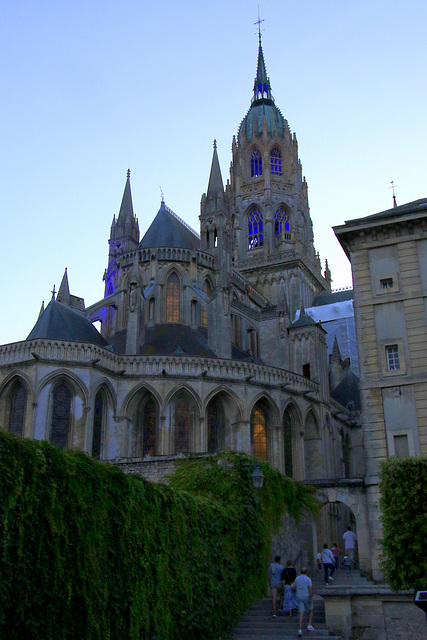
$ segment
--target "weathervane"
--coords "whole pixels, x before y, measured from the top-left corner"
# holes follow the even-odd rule
[[[254,25],[258,25],[259,37],[260,42],[261,40],[261,23],[265,21],[265,20],[260,18],[259,8],[259,4],[258,6],[258,19],[254,24]]]
[[[394,181],[392,179],[391,183],[391,187],[388,187],[392,189],[393,199],[393,208],[395,208],[397,207],[397,203],[394,189],[395,189]]]
[[[164,195],[163,191],[161,187],[159,187],[161,195],[161,201],[164,202]]]

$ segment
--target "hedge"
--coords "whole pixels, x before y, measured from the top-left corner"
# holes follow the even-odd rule
[[[383,528],[381,544],[382,548],[381,565],[386,580],[394,590],[407,589],[427,590],[427,555],[426,551],[427,531],[427,456],[398,459],[390,458],[383,462],[381,466],[380,499],[381,517]]]
[[[302,508],[313,509],[317,506],[312,490],[284,477],[266,463],[260,464],[266,479],[259,496],[252,487],[250,477],[255,460],[243,454],[229,452],[202,460],[184,462],[170,481],[170,486],[154,484],[134,475],[125,475],[112,465],[95,461],[81,452],[59,450],[45,441],[26,440],[0,431],[0,531],[1,551],[0,574],[0,636],[12,640],[99,640],[198,640],[217,640],[223,637],[254,599],[262,595],[265,588],[265,568],[269,558],[272,533],[279,527],[285,504],[295,519]]]

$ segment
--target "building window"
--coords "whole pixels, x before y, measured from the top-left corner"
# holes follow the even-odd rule
[[[281,175],[281,154],[278,148],[276,147],[272,149],[270,157],[271,165],[271,174],[276,175]]]
[[[251,249],[262,246],[263,244],[263,220],[262,213],[255,208],[249,216],[248,221],[248,248]]]
[[[93,427],[92,452],[92,457],[96,459],[100,459],[101,455],[102,435],[102,431],[104,408],[104,402],[102,392],[98,392],[95,398],[94,416]]]
[[[400,363],[399,356],[398,345],[392,345],[386,347],[387,367],[388,371],[394,371],[400,369]]]
[[[181,453],[185,454],[189,452],[190,438],[190,410],[187,398],[184,396],[179,396],[175,403],[175,454]]]
[[[266,413],[263,407],[258,406],[253,412],[252,421],[253,447],[253,452],[255,456],[262,460],[267,460],[267,418]]]
[[[381,279],[380,282],[380,287],[382,290],[391,289],[393,288],[393,278],[388,278],[384,279]]]
[[[207,328],[208,326],[208,316],[206,308],[202,306],[201,317],[201,323],[202,327]],[[209,280],[205,279],[202,290],[206,295],[209,299],[211,295],[211,286]]]
[[[180,318],[180,282],[178,277],[176,273],[172,273],[169,277],[167,281],[166,294],[166,322],[178,323]]]
[[[60,449],[66,448],[68,441],[71,417],[71,401],[72,397],[68,387],[62,383],[55,387],[53,394],[53,403],[50,442]]]
[[[302,369],[303,367],[303,376],[309,379],[310,379],[310,363],[304,363]]]
[[[20,382],[16,382],[13,387],[10,397],[10,410],[9,431],[14,434],[22,436],[23,434],[24,421],[26,398],[26,394],[24,386]]]
[[[208,452],[213,453],[221,449],[223,445],[224,415],[222,404],[218,397],[212,399],[208,406],[207,417],[208,417],[207,426]]]
[[[252,152],[251,157],[251,177],[255,177],[263,175],[262,174],[262,157],[260,151],[255,147]]]
[[[156,404],[152,398],[148,398],[142,410],[142,455],[155,455],[155,448],[157,415]]]
[[[289,223],[289,216],[287,212],[279,206],[275,214],[275,234],[279,236],[283,230],[285,235],[285,239],[290,239],[290,235],[289,232],[290,228]]]
[[[408,437],[405,433],[404,435],[397,435],[393,436],[394,448],[395,453],[395,457],[398,458],[408,457],[409,455]]]

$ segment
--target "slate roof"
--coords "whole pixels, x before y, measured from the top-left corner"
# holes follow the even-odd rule
[[[354,403],[354,408],[356,411],[360,411],[361,407],[359,379],[350,368],[349,368],[340,382],[337,386],[331,393],[331,397],[344,407],[348,407],[349,403]]]
[[[40,316],[26,340],[31,340],[40,338],[54,340],[89,343],[105,347],[109,345],[104,338],[84,315],[70,308],[54,299],[52,299],[44,311]]]
[[[354,292],[352,288],[348,290],[339,291],[333,292],[329,292],[325,291],[319,294],[316,298],[314,302],[313,306],[321,306],[352,300],[354,299]]]
[[[200,249],[200,238],[168,210],[163,200],[161,206],[156,216],[140,242],[139,247],[144,248],[173,247],[191,249]]]

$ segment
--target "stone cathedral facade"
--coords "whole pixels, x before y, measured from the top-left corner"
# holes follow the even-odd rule
[[[199,236],[163,202],[142,239],[133,207],[129,171],[119,212],[112,222],[104,277],[105,296],[87,308],[83,299],[70,293],[66,271],[57,295],[43,310],[26,340],[0,347],[0,427],[29,438],[46,439],[62,448],[78,448],[101,460],[163,460],[175,456],[212,453],[224,449],[242,450],[270,463],[284,473],[299,480],[316,483],[327,492],[363,475],[362,450],[357,381],[344,337],[348,334],[336,330],[334,323],[321,323],[309,311],[336,308],[350,300],[352,292],[331,293],[331,274],[326,263],[323,273],[315,247],[307,193],[296,138],[273,99],[260,39],[256,75],[250,107],[233,139],[230,175],[224,186],[215,143],[207,190],[201,199]],[[336,514],[335,501],[329,501],[320,528],[322,535],[339,536]],[[93,323],[100,322],[100,333]]]

